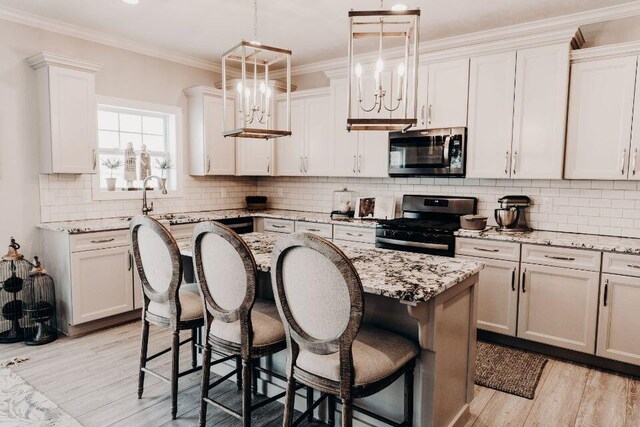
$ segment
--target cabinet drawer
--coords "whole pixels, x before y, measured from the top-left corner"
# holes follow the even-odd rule
[[[70,242],[70,246],[71,252],[76,252],[89,250],[93,250],[111,247],[128,246],[130,243],[129,229],[121,230],[101,232],[71,235]]]
[[[174,225],[170,226],[170,231],[175,240],[185,240],[193,238],[193,231],[197,223],[188,223],[186,224],[182,224]]]
[[[312,233],[324,238],[331,239],[333,232],[333,227],[331,224],[317,223],[308,222],[300,221],[295,221],[295,232],[305,232]]]
[[[480,257],[506,260],[511,261],[520,261],[520,244],[516,243],[468,238],[456,238],[456,247],[455,251],[456,255],[464,255],[474,257]]]
[[[333,230],[334,234],[334,239],[351,241],[356,242],[368,243],[375,244],[375,229],[373,228],[355,227],[351,226],[335,225]]]
[[[285,220],[270,218],[264,218],[263,223],[264,227],[264,231],[278,232],[283,233],[290,233],[294,232],[294,221],[289,220]]]
[[[571,249],[545,246],[522,244],[522,262],[545,265],[578,269],[600,272],[601,252],[587,250]]]
[[[616,253],[603,253],[603,264],[602,269],[603,273],[610,273],[631,276],[640,277],[640,255],[632,255]]]

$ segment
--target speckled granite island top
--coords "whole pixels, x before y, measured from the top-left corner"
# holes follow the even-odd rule
[[[479,272],[484,267],[484,263],[423,254],[383,249],[367,248],[340,243],[339,246],[353,263],[360,276],[365,292],[410,302],[424,302]],[[272,251],[277,240],[283,236],[273,233],[261,233],[255,232],[242,235],[254,255],[259,271],[270,272]],[[192,256],[190,242],[180,243],[182,255]]]
[[[460,237],[506,241],[521,243],[553,246],[593,250],[609,252],[616,252],[640,255],[640,239],[636,238],[631,238],[607,236],[573,233],[546,231],[537,231],[518,233],[508,233],[498,232],[494,227],[481,232],[465,230],[460,230],[456,232],[456,236]]]
[[[269,209],[260,211],[251,211],[244,209],[232,209],[230,210],[221,210],[151,215],[155,219],[167,221],[173,225],[234,218],[252,217],[271,218],[299,221],[344,225],[375,228],[377,222],[369,220],[364,221],[355,219],[347,220],[332,220],[329,213]],[[131,217],[101,219],[43,223],[37,224],[39,228],[73,234],[128,229]]]

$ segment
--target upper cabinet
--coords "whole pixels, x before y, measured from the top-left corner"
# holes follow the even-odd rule
[[[40,53],[26,60],[36,73],[36,85],[38,108],[38,121],[40,152],[40,173],[68,173],[72,174],[97,173],[97,111],[95,93],[95,72],[99,70],[99,65],[76,59],[45,53]]]
[[[434,63],[427,65],[427,84],[426,105],[422,105],[419,112],[421,118],[426,116],[426,124],[426,128],[431,129],[454,127],[467,127],[467,114],[469,71],[469,60],[465,59]]]
[[[468,136],[468,158],[467,177],[487,178],[560,179],[563,171],[568,79],[569,75],[569,44],[558,44],[472,58],[470,68]]]
[[[188,98],[189,118],[189,174],[195,176],[218,175],[234,175],[236,171],[236,145],[235,138],[223,138],[223,102],[222,91],[202,86],[186,89],[185,92]],[[230,100],[228,104],[228,120],[233,121],[234,103]]]
[[[273,140],[269,140],[257,138],[238,138],[237,157],[237,171],[236,175],[257,176],[269,176],[274,175],[274,145]]]
[[[327,89],[298,92],[292,95],[291,106],[291,136],[276,139],[276,175],[285,176],[328,176],[330,172],[331,157],[330,130],[330,97]],[[286,101],[279,98],[276,102],[277,119],[280,129],[286,125]]]
[[[634,132],[632,145],[632,123],[640,124],[640,117],[634,117],[634,94],[636,90],[636,78],[637,56],[603,59],[572,64],[567,139],[565,179],[638,179],[638,148],[640,144],[640,131]],[[640,107],[636,110],[636,116],[640,115]],[[640,102],[636,95],[636,103]]]

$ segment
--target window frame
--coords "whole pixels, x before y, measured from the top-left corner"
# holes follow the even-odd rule
[[[116,112],[122,112],[128,110],[135,114],[145,113],[167,117],[165,125],[166,141],[167,150],[174,165],[175,189],[168,189],[168,195],[163,195],[160,190],[147,190],[147,197],[151,199],[158,198],[175,198],[183,196],[183,162],[182,158],[183,144],[182,109],[179,107],[145,102],[128,99],[105,96],[96,96],[96,120],[100,109],[104,106],[106,111],[111,107]],[[92,177],[92,192],[93,200],[134,200],[142,198],[142,191],[108,191],[100,187],[101,174],[99,169]],[[102,150],[100,148],[98,139],[98,158]],[[149,154],[157,153],[154,151]]]

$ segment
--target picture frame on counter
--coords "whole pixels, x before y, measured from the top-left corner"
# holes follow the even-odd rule
[[[359,197],[356,199],[355,218],[364,220],[369,219],[393,219],[395,216],[395,197]]]

